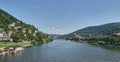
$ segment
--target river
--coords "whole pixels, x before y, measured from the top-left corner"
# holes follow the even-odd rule
[[[0,57],[0,62],[120,62],[120,52],[118,51],[110,50],[95,46],[88,44],[76,42],[63,40],[54,40],[54,41],[47,44],[39,45],[40,46],[35,46],[30,48],[26,48],[21,54],[15,55],[8,55]]]

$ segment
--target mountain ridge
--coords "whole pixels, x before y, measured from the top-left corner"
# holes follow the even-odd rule
[[[69,38],[77,36],[82,37],[88,37],[101,36],[111,36],[115,33],[119,33],[120,31],[120,22],[112,22],[114,23],[109,23],[95,26],[89,26],[87,27],[73,32],[62,36],[58,38]]]

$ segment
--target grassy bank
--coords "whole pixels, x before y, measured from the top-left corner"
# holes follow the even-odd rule
[[[25,47],[32,46],[32,44],[31,43],[27,41],[22,41],[24,42],[0,42],[0,47],[13,46],[20,46]]]
[[[30,47],[36,45],[38,45],[43,44],[41,42],[33,40],[34,41],[28,41],[16,42],[7,42],[3,41],[3,43],[1,40],[0,45],[0,47],[13,46],[17,46],[26,47]],[[52,42],[53,39],[46,39],[45,43]]]

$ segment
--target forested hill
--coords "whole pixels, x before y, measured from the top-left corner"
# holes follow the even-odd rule
[[[27,24],[24,22],[17,19],[3,10],[1,8],[0,11],[0,31],[1,29],[0,34],[4,34],[1,36],[0,37],[3,38],[1,37],[5,37],[9,40],[16,41],[14,42],[23,41],[33,41],[31,40],[38,41],[40,43],[44,43],[41,41],[46,41],[50,40],[50,37],[46,34],[40,31],[38,31],[38,30],[35,26],[28,24]]]
[[[92,26],[81,29],[74,32],[60,37],[61,38],[69,38],[77,36],[80,37],[88,37],[101,36],[110,36],[115,34],[116,33],[120,33],[120,22],[116,22],[114,23],[110,23],[97,26]]]

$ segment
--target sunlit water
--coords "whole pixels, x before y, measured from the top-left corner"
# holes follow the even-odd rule
[[[26,48],[21,54],[15,55],[8,55],[1,57],[0,58],[0,62],[120,62],[120,52],[116,51],[109,50],[102,48],[91,45],[88,44],[75,42],[63,40],[54,40],[53,42],[46,44],[44,44],[42,45],[29,48]]]

